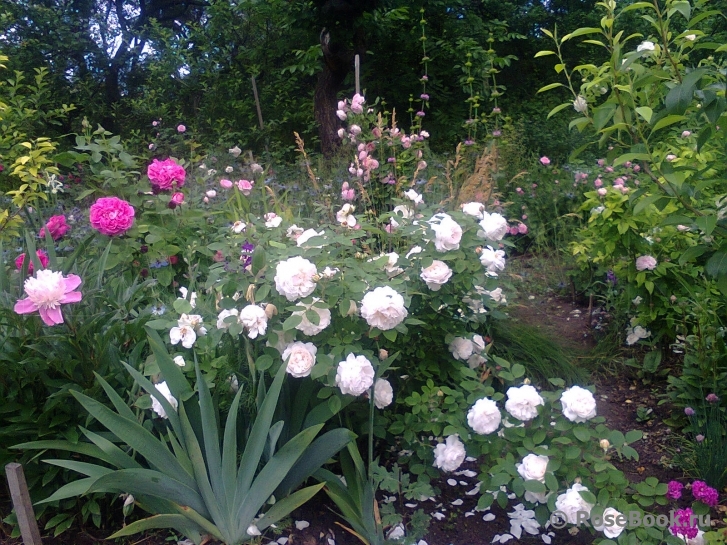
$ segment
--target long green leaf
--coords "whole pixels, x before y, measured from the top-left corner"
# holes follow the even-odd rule
[[[242,497],[246,496],[252,482],[263,452],[269,430],[285,375],[285,366],[281,366],[263,402],[257,415],[245,448],[238,471],[235,501],[235,506],[240,505]]]
[[[72,460],[54,459],[46,459],[42,462],[75,471],[89,477],[100,477],[115,471],[112,469],[94,464]]]
[[[202,375],[198,362],[195,361],[200,410],[201,414],[206,463],[213,494],[221,504],[221,511],[228,513],[222,468],[220,448],[220,440],[218,430],[218,424],[212,399],[209,389]]]
[[[280,483],[323,427],[323,425],[319,425],[304,430],[284,445],[264,467],[257,476],[244,500],[237,511],[237,518],[238,524],[246,525],[246,521],[252,521],[265,503],[277,488]]]
[[[103,253],[97,263],[97,270],[96,289],[99,290],[103,287],[103,278],[105,270],[106,265],[110,251],[112,245],[113,239],[110,239]]]
[[[68,257],[63,260],[63,266],[62,271],[64,275],[67,275],[73,267],[76,261],[79,256],[85,254],[86,250],[88,246],[96,237],[96,233],[91,233],[84,239],[78,245],[72,254]]]
[[[360,518],[361,510],[356,500],[351,495],[347,487],[343,484],[338,476],[327,470],[322,468],[313,473],[313,477],[321,482],[325,482],[326,486],[326,493],[333,499],[347,521],[351,516]]]
[[[72,394],[84,407],[89,413],[119,438],[147,459],[150,465],[165,474],[179,479],[190,488],[195,488],[194,480],[186,473],[181,465],[168,449],[165,444],[161,442],[148,431],[136,422],[132,422],[112,411],[100,403],[78,392],[71,390]]]
[[[204,530],[192,522],[185,516],[177,514],[160,514],[130,523],[123,528],[107,538],[110,540],[132,535],[152,529],[161,529],[172,528],[189,538],[197,545],[202,542],[201,534]]]
[[[58,489],[49,497],[35,503],[37,505],[85,495],[92,484],[96,481],[97,477],[90,477],[88,478],[84,478],[65,485]]]
[[[189,506],[203,516],[208,516],[208,511],[203,500],[196,487],[190,487],[175,479],[158,471],[143,469],[128,469],[114,471],[97,479],[94,484],[90,487],[89,492],[99,491],[108,492],[130,493],[134,495],[146,495],[169,500],[180,505]]]
[[[103,450],[97,446],[89,443],[71,443],[67,441],[57,440],[44,440],[40,441],[27,442],[14,445],[9,448],[23,450],[60,450],[73,452],[100,459],[109,463],[113,463]]]
[[[114,406],[117,412],[122,416],[133,421],[137,421],[136,416],[133,412],[118,394],[115,389],[108,384],[98,373],[94,372],[94,374],[97,380],[101,385]]]
[[[241,385],[232,403],[228,414],[223,437],[222,468],[223,475],[228,476],[224,481],[226,503],[229,516],[232,516],[232,511],[234,507],[236,487],[236,480],[230,476],[236,476],[237,466],[237,416],[241,397],[243,389]]]
[[[225,541],[230,541],[230,534],[231,522],[228,515],[223,510],[215,494],[212,489],[208,476],[208,472],[197,437],[193,430],[185,412],[184,405],[180,405],[180,419],[184,434],[184,444],[187,451],[194,470],[194,477],[199,491],[203,499],[211,518],[221,534],[225,537]]]
[[[257,528],[262,531],[279,520],[287,516],[293,511],[308,501],[320,491],[325,486],[325,482],[320,484],[304,488],[293,493],[275,503],[256,524]]]
[[[127,469],[142,468],[138,462],[116,445],[107,439],[86,429],[81,427],[82,432],[90,440],[103,452],[104,457],[103,459],[120,469]]]
[[[149,343],[156,360],[156,362],[163,376],[174,396],[180,401],[188,399],[195,395],[179,366],[176,365],[166,349],[165,343],[162,340],[157,331],[145,326]]]
[[[327,432],[315,440],[305,451],[295,465],[288,473],[275,491],[275,497],[283,497],[299,486],[329,459],[356,437],[354,433],[344,427]]]

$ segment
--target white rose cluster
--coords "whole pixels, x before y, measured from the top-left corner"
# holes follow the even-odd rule
[[[596,416],[596,402],[594,396],[590,391],[578,386],[573,386],[562,393],[560,400],[562,406],[563,414],[567,419],[573,422],[585,422]]]
[[[456,471],[464,461],[466,454],[464,445],[459,439],[458,435],[450,435],[444,443],[440,443],[435,447],[434,452],[435,460],[433,466],[441,469],[446,472]]]
[[[283,361],[286,362],[286,372],[294,377],[299,378],[309,376],[316,361],[317,348],[313,343],[293,342],[286,347],[282,354]]]
[[[316,284],[312,278],[317,275],[317,268],[312,262],[300,256],[296,256],[283,261],[279,262],[276,268],[276,274],[274,278],[276,290],[290,301],[309,296],[315,290]]]
[[[423,268],[420,276],[427,286],[427,287],[433,291],[439,291],[444,284],[451,278],[453,272],[447,264],[439,260],[434,260],[430,266]]]
[[[350,352],[344,361],[339,362],[335,379],[336,384],[340,389],[343,394],[349,394],[354,396],[358,396],[364,393],[373,385],[375,372],[371,363],[365,356],[361,355],[357,356]]]
[[[469,425],[477,434],[484,435],[492,433],[498,429],[502,419],[500,411],[495,401],[488,398],[482,398],[473,405],[468,412],[467,417],[467,421]]]
[[[375,327],[383,331],[389,330],[394,328],[402,322],[407,316],[408,312],[404,304],[404,300],[402,296],[389,286],[385,286],[376,288],[366,293],[362,300],[361,305],[360,314],[370,326]]]
[[[484,338],[478,334],[474,334],[471,339],[460,337],[455,337],[449,345],[449,349],[455,359],[467,362],[470,368],[474,369],[487,361],[486,350],[487,347]]]
[[[544,405],[544,401],[537,391],[532,385],[527,384],[519,387],[510,387],[507,391],[507,400],[505,404],[505,408],[510,415],[521,421],[528,421],[534,419],[537,415],[537,407]]]

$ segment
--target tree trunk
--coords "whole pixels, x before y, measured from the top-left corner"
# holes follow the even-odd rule
[[[351,67],[350,67],[353,56],[350,51],[342,52],[330,44],[330,34],[324,29],[320,36],[324,59],[324,67],[318,78],[314,98],[314,110],[315,118],[319,128],[319,136],[322,154],[326,157],[332,157],[340,142],[337,133],[340,126],[340,121],[336,115],[337,105],[337,96],[343,82]]]

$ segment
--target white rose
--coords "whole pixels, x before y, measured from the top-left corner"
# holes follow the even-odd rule
[[[178,406],[178,402],[172,395],[170,390],[165,381],[154,385],[159,392],[160,392],[173,408],[176,410]],[[152,396],[152,409],[160,418],[168,418],[167,414],[163,407],[156,397]]]
[[[462,205],[462,211],[466,214],[474,217],[481,220],[484,216],[485,208],[484,204],[477,202],[470,202]]]
[[[638,325],[631,329],[626,328],[628,332],[626,340],[627,345],[632,345],[637,342],[641,339],[645,339],[651,335],[651,332],[642,327],[643,326]]]
[[[299,237],[304,231],[303,229],[294,224],[294,225],[290,226],[286,231],[286,235],[288,239],[297,240]]]
[[[504,304],[507,302],[506,298],[503,293],[502,288],[497,287],[495,290],[489,291],[485,290],[483,293],[488,296],[492,298],[495,302]]]
[[[420,275],[428,287],[433,291],[439,291],[442,285],[444,285],[451,277],[453,273],[446,263],[435,259],[430,266],[423,269]]]
[[[499,241],[508,233],[509,229],[507,221],[502,215],[495,213],[490,214],[486,212],[483,213],[483,219],[478,223],[482,230],[483,231],[478,231],[478,236],[491,240]]]
[[[403,297],[389,286],[379,287],[366,293],[361,303],[361,315],[371,327],[376,327],[383,331],[392,329],[402,322],[408,314],[407,310],[404,305],[404,301]]]
[[[184,323],[170,329],[170,341],[172,345],[176,345],[181,341],[183,347],[188,349],[192,348],[196,340],[197,335],[193,327]]]
[[[433,465],[441,469],[446,472],[451,472],[458,469],[466,457],[466,452],[463,444],[459,439],[457,435],[451,435],[447,438],[445,443],[440,443],[435,447],[434,452],[435,460]]]
[[[254,339],[259,335],[264,335],[267,329],[268,318],[264,309],[257,305],[248,305],[239,312],[238,319],[239,323],[248,329],[248,337]]]
[[[655,49],[655,45],[653,42],[649,41],[644,41],[638,46],[637,47],[637,52],[646,51],[654,51]]]
[[[544,405],[544,401],[535,388],[531,385],[523,385],[517,388],[511,386],[507,391],[507,395],[508,399],[505,404],[505,409],[515,418],[522,421],[527,421],[537,417],[537,406]]]
[[[297,237],[296,242],[298,247],[302,247],[308,240],[314,237],[323,236],[326,231],[322,230],[318,232],[314,229],[308,229],[304,231]],[[322,248],[322,246],[316,246],[316,248]]]
[[[604,532],[605,536],[610,539],[615,539],[622,533],[625,527],[626,523],[625,521],[623,526],[617,522],[618,517],[623,517],[622,513],[612,507],[608,507],[604,511],[599,524],[592,524],[595,530]],[[692,544],[692,540],[688,540],[687,543]]]
[[[475,369],[487,362],[487,358],[480,354],[476,353],[469,358],[467,360],[468,367],[471,369]]]
[[[275,228],[281,225],[282,221],[282,217],[281,217],[276,214],[271,212],[264,215],[265,225],[268,228]]]
[[[431,227],[435,233],[434,243],[437,251],[442,252],[453,250],[457,250],[462,237],[462,227],[448,215],[443,213],[439,213],[432,217],[429,221]]]
[[[185,360],[184,360],[183,356],[179,355],[175,357],[174,358],[173,360],[175,364],[180,367],[184,367],[186,364]]]
[[[423,199],[422,195],[418,193],[415,190],[411,189],[407,190],[409,191],[404,192],[404,196],[405,196],[409,199],[414,202],[415,205],[423,204]]]
[[[302,307],[302,309],[292,313],[293,316],[301,316],[302,318],[301,322],[295,327],[306,335],[311,336],[318,334],[331,324],[331,313],[329,309],[316,307],[314,304],[321,300],[318,298],[314,298],[311,304],[298,303],[295,307]],[[305,313],[308,311],[312,311],[318,315],[318,323],[316,324],[309,320]]]
[[[317,347],[311,343],[295,342],[288,345],[282,354],[283,361],[287,363],[286,371],[294,377],[299,378],[309,376],[316,360]]]
[[[376,261],[385,257],[387,258],[385,263],[384,268],[389,276],[393,276],[401,272],[404,272],[402,268],[397,266],[399,255],[395,252],[391,252],[386,254],[382,254],[376,258],[372,258],[367,261],[371,262]]]
[[[475,346],[472,340],[461,337],[455,337],[449,345],[449,349],[455,359],[466,361],[474,352]]]
[[[377,408],[382,409],[389,405],[393,402],[393,388],[387,379],[377,379],[374,386],[374,403]]]
[[[481,435],[485,435],[493,432],[497,430],[501,422],[501,414],[496,402],[488,398],[484,398],[477,401],[469,410],[467,416],[467,420],[470,427],[477,433]]]
[[[222,310],[218,315],[217,323],[216,324],[218,329],[228,329],[230,324],[224,320],[231,316],[238,316],[238,309],[229,309],[227,310]]]
[[[533,454],[529,454],[523,458],[522,463],[516,465],[519,475],[525,480],[536,480],[541,482],[545,482],[545,477],[549,458],[545,456]]]
[[[355,211],[355,207],[349,203],[345,203],[342,207],[336,214],[336,218],[337,222],[350,228],[353,228],[356,224],[356,219],[353,213]]]
[[[414,255],[421,253],[423,250],[420,246],[413,246],[409,251],[406,255],[405,254],[406,259],[410,259],[411,256]]]
[[[317,274],[316,266],[308,260],[299,256],[297,256],[283,261],[279,262],[276,268],[276,275],[274,278],[277,291],[291,301],[310,295],[315,289],[316,285],[312,278]]]
[[[505,253],[501,250],[494,250],[492,247],[488,246],[481,251],[480,260],[482,264],[487,270],[491,274],[497,275],[497,271],[502,271],[505,267]]]
[[[346,360],[339,362],[335,379],[336,385],[340,388],[342,393],[357,396],[365,392],[373,385],[375,372],[369,360],[364,356],[356,356],[352,353],[348,355]]]
[[[575,524],[579,521],[578,516],[578,512],[585,512],[589,514],[594,505],[587,502],[580,495],[579,491],[588,491],[587,488],[579,483],[576,483],[564,493],[558,496],[555,503],[556,509],[562,512],[565,516],[568,523]]]
[[[573,386],[562,393],[560,400],[562,407],[564,416],[573,422],[584,422],[596,416],[596,402],[594,396],[590,391],[578,386]]]

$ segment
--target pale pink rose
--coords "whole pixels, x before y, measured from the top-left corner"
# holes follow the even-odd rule
[[[526,224],[522,223],[520,223],[517,228],[519,233],[523,235],[528,233],[528,228]]]
[[[243,179],[237,181],[237,186],[240,191],[246,196],[250,195],[253,186],[253,182]]]
[[[171,190],[174,186],[181,187],[185,184],[186,173],[184,167],[176,163],[171,157],[163,161],[156,159],[148,166],[147,175],[152,185],[156,190],[160,191]]]
[[[602,187],[598,189],[597,192],[599,196],[605,196],[607,193],[607,189]]]
[[[656,268],[657,264],[657,260],[652,256],[648,255],[639,256],[636,260],[636,269],[639,271],[648,270],[652,270]]]
[[[232,181],[228,179],[221,179],[220,182],[220,186],[225,189],[229,189],[233,187],[233,185],[234,185]]]
[[[550,165],[551,161],[550,160],[547,156],[544,156],[540,158],[540,161],[542,165],[546,166]]]
[[[185,125],[181,124],[177,126],[177,130],[179,133],[183,133],[186,132],[186,128]]]
[[[116,197],[101,197],[90,207],[90,222],[92,227],[101,233],[108,236],[115,236],[123,234],[133,226],[135,210],[128,202]]]
[[[183,204],[184,202],[184,194],[180,192],[175,192],[177,193],[174,193],[170,201],[172,203],[173,203],[178,206]]]
[[[41,239],[45,239],[46,228],[54,241],[56,241],[61,238],[70,230],[70,226],[66,222],[66,217],[63,215],[56,215],[50,217],[48,221],[43,228],[40,229],[39,236]]]
[[[27,278],[24,284],[24,290],[27,297],[17,301],[14,307],[14,311],[19,314],[26,314],[38,311],[44,323],[49,326],[60,324],[64,322],[60,307],[61,304],[74,303],[81,301],[82,295],[80,291],[74,291],[82,282],[80,277],[72,274],[64,278],[62,273],[44,269],[36,272],[35,277]]]
[[[44,250],[40,249],[35,252],[43,269],[49,265],[49,259],[47,254]],[[21,270],[24,264],[26,254],[22,253],[16,258],[15,263],[17,270]],[[32,275],[34,272],[34,266],[32,260],[28,263],[28,267],[27,271],[28,275]]]

